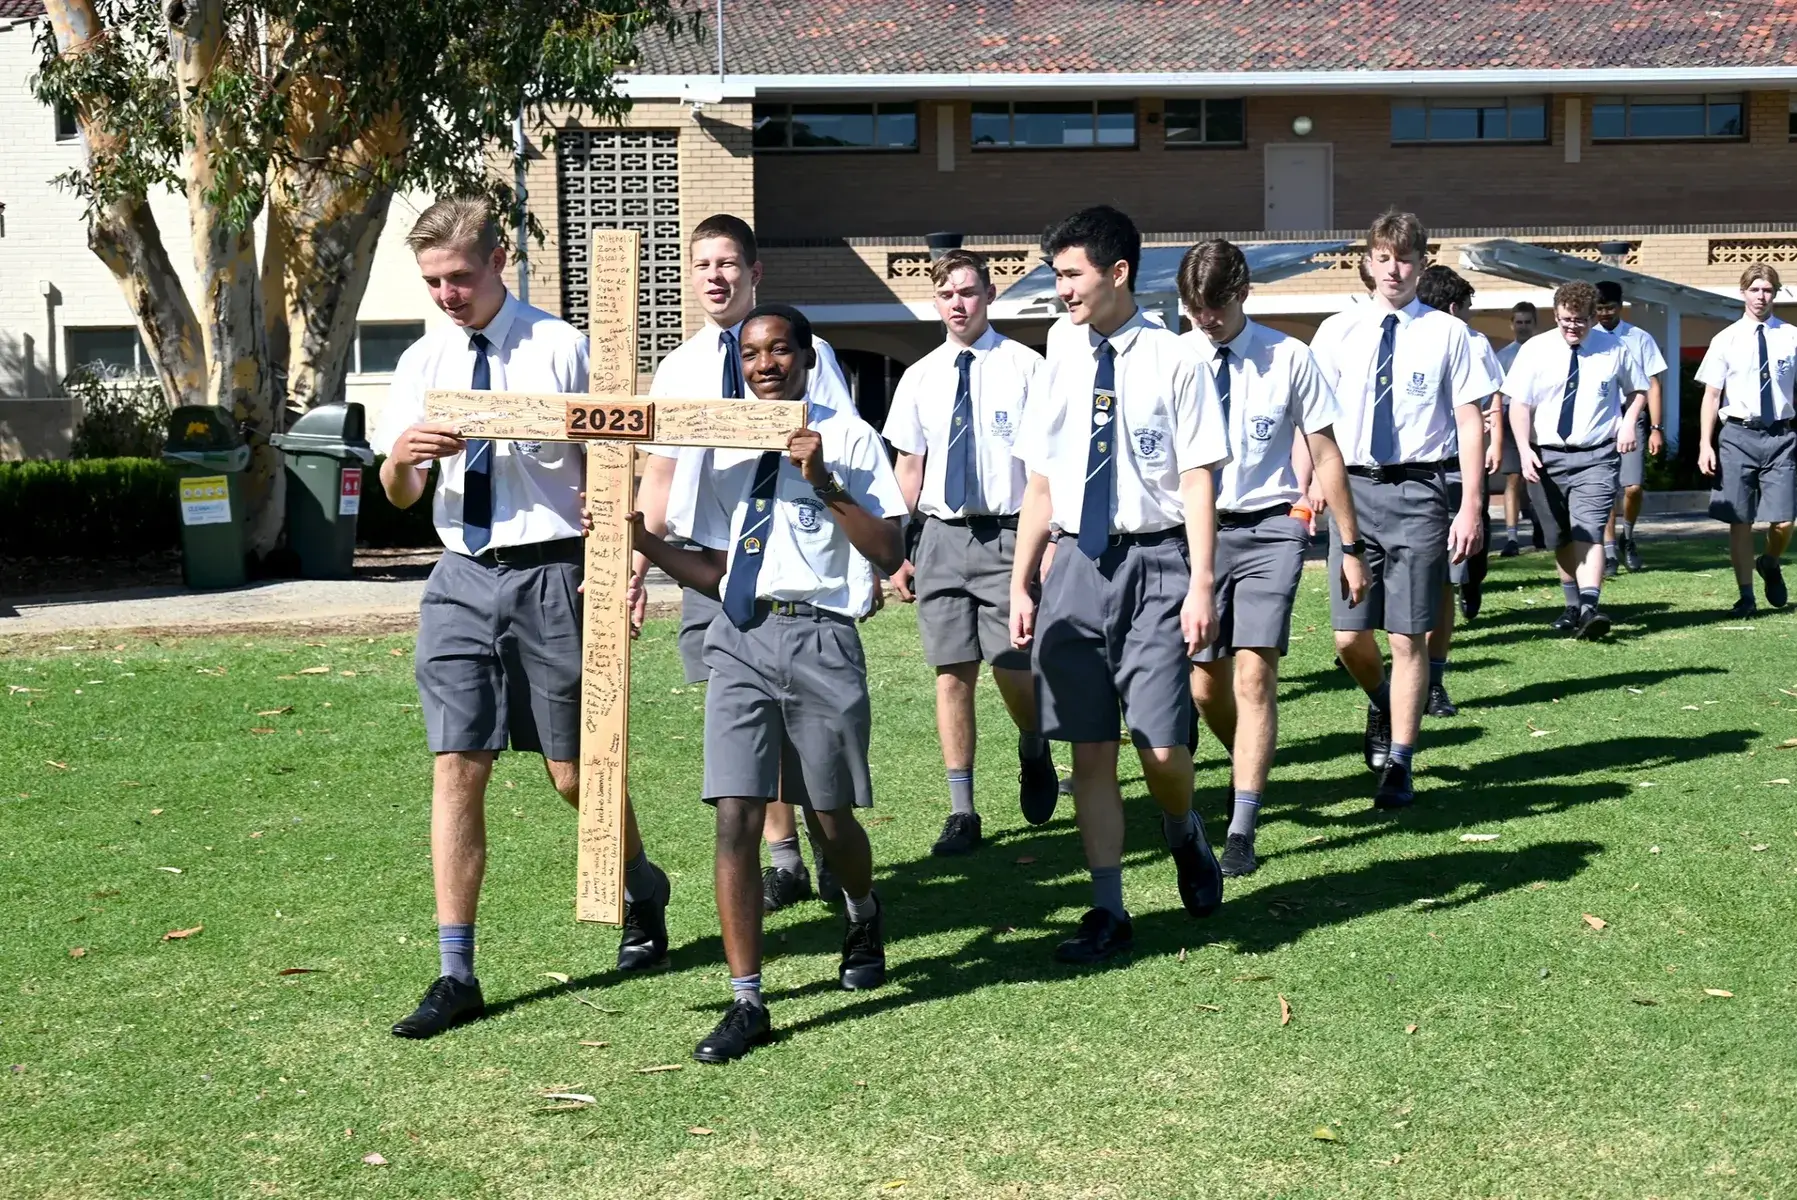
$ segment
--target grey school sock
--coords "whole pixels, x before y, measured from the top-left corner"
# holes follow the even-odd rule
[[[1578,592],[1578,602],[1581,607],[1590,607],[1594,608],[1598,605],[1601,593],[1601,588],[1581,588]]]
[[[1191,839],[1197,829],[1196,812],[1189,808],[1186,812],[1176,817],[1162,813],[1162,823],[1164,835],[1170,848],[1175,848],[1184,844]]]
[[[768,843],[772,867],[797,876],[805,874],[805,867],[800,848],[797,832],[792,836]]]
[[[1507,541],[1514,542],[1518,540],[1519,526],[1506,526]]]
[[[1123,903],[1122,866],[1090,868],[1094,907],[1106,909],[1120,920],[1128,920],[1128,915]]]
[[[951,804],[951,812],[959,814],[971,814],[975,812],[973,785],[973,769],[969,768],[963,770],[951,769],[946,772]]]
[[[1018,753],[1020,760],[1027,761],[1047,756],[1050,752],[1049,741],[1036,731],[1025,730],[1018,733]]]
[[[1369,702],[1381,712],[1390,712],[1390,693],[1389,680],[1382,680],[1376,689],[1367,692]]]
[[[475,949],[475,923],[460,924],[439,924],[440,974],[452,977],[465,984],[473,984],[476,980],[473,969]]]
[[[1397,743],[1393,743],[1390,748],[1389,757],[1390,761],[1398,763],[1407,768],[1411,767],[1414,750],[1412,746]]]
[[[1610,541],[1604,542],[1604,552],[1606,560],[1615,560],[1618,556],[1616,542]]]
[[[734,1000],[748,1002],[757,1007],[765,1007],[762,991],[761,973],[757,972],[743,977],[729,977]]]
[[[1429,665],[1429,675],[1431,687],[1440,687],[1444,685],[1445,677],[1445,672],[1448,666],[1448,660],[1431,658]]]
[[[1634,535],[1634,523],[1625,519],[1618,518],[1616,528],[1619,541],[1633,540]]]
[[[1580,603],[1580,590],[1576,581],[1562,581],[1562,587],[1564,601],[1567,607],[1576,609]]]
[[[878,903],[871,891],[865,896],[860,898],[849,897],[845,889],[844,896],[845,906],[848,918],[852,923],[861,924],[873,919],[879,911]]]
[[[1232,814],[1227,833],[1232,836],[1237,835],[1245,836],[1252,842],[1255,834],[1261,793],[1241,790],[1236,790],[1233,795]]]
[[[628,903],[648,902],[653,903],[665,903],[669,890],[669,882],[664,872],[647,858],[646,850],[640,849],[638,855],[625,864],[625,898]]]

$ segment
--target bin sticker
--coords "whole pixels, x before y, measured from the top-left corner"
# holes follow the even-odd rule
[[[192,526],[230,523],[231,519],[228,478],[224,475],[183,478],[180,482],[180,498],[183,525]]]
[[[358,467],[344,468],[341,477],[339,507],[339,516],[358,515],[362,481],[362,469]]]

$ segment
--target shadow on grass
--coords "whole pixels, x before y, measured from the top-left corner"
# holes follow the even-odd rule
[[[1571,696],[1623,689],[1629,687],[1644,689],[1669,680],[1708,675],[1726,675],[1728,670],[1719,666],[1629,671],[1537,681],[1502,694],[1460,701],[1462,709],[1496,708],[1545,703]]]

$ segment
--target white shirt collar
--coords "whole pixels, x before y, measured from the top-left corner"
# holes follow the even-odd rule
[[[1236,360],[1245,360],[1251,351],[1258,327],[1251,319],[1245,319],[1243,327],[1235,337],[1214,348],[1219,349],[1227,348]]]
[[[1004,340],[1002,335],[989,323],[987,328],[971,346],[964,346],[945,335],[943,344],[952,361],[958,358],[962,350],[971,350],[974,354],[976,362],[981,360]]]
[[[471,339],[476,332],[485,336],[492,347],[496,349],[503,346],[516,319],[521,304],[508,289],[501,306],[492,319],[483,328],[466,330],[466,336]]]
[[[1152,325],[1138,306],[1128,320],[1109,336],[1102,335],[1090,325],[1083,326],[1089,349],[1095,357],[1101,342],[1108,341],[1119,355],[1126,353],[1142,330]]]

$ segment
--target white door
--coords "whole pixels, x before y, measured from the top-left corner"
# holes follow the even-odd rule
[[[1267,231],[1318,231],[1334,229],[1332,145],[1308,143],[1268,144],[1265,150],[1265,183],[1264,226]]]

